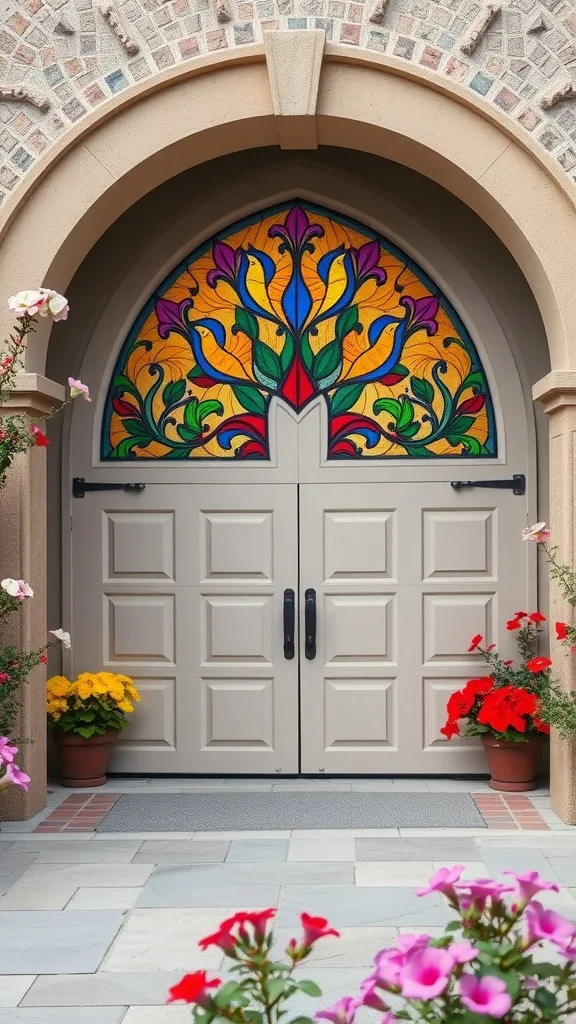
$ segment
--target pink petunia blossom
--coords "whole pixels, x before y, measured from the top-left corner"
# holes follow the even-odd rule
[[[0,738],[0,764],[9,764],[14,761],[14,757],[18,752],[19,747],[10,745],[10,739],[4,736]]]
[[[12,597],[21,601],[22,601],[27,597],[33,597],[34,595],[33,589],[23,580],[18,580],[10,578],[6,578],[0,582],[2,589]]]
[[[540,522],[530,527],[526,527],[522,532],[522,539],[541,543],[547,541],[551,535],[551,531],[547,526],[545,522]]]
[[[388,1010],[388,1006],[382,999],[376,990],[377,986],[376,977],[372,976],[367,978],[362,982],[360,987],[361,1001],[361,1005],[367,1006],[378,1011],[385,1012]]]
[[[465,909],[469,909],[473,904],[478,909],[483,909],[488,899],[495,901],[500,899],[504,893],[513,891],[513,887],[496,882],[491,879],[477,879],[457,887],[461,890],[460,899],[461,906]]]
[[[31,780],[30,776],[13,763],[10,763],[6,765],[4,776],[0,780],[0,786],[15,785],[22,787],[27,792]]]
[[[516,883],[515,899],[521,907],[532,901],[533,896],[542,891],[550,891],[559,892],[559,887],[557,883],[545,881],[540,875],[538,871],[528,871],[521,875],[511,870],[504,870],[503,873],[511,876],[515,879]]]
[[[525,917],[527,928],[527,938],[530,943],[542,939],[546,939],[556,945],[563,947],[569,946],[570,942],[576,935],[576,925],[550,909],[545,909],[540,902],[534,900],[526,906]]]
[[[470,962],[478,956],[478,950],[467,940],[451,943],[447,950],[453,960],[454,964],[462,964]]]
[[[352,997],[343,997],[330,1007],[324,1010],[317,1011],[314,1016],[318,1019],[325,1019],[332,1022],[332,1024],[353,1024],[360,1002]]]
[[[300,914],[301,923],[304,931],[303,946],[307,948],[320,938],[328,936],[339,937],[340,932],[330,927],[329,922],[325,918],[318,916],[312,916],[305,912]]]
[[[70,388],[71,398],[75,398],[82,395],[86,401],[91,402],[89,388],[78,379],[70,377],[68,379],[68,385]]]
[[[459,982],[461,1001],[471,1012],[482,1015],[487,1015],[497,1018],[503,1018],[509,1011],[513,1002],[507,990],[505,982],[500,978],[488,975],[479,978],[474,975],[465,974],[461,977]]]
[[[409,955],[406,962],[401,969],[399,980],[402,996],[408,999],[430,1000],[440,995],[445,989],[448,983],[450,973],[454,965],[453,959],[446,950],[432,947],[418,948]]]
[[[400,970],[404,960],[403,954],[397,950],[382,950],[375,956],[375,971],[373,976],[377,984],[384,988],[394,987],[398,985],[400,974]]]
[[[427,886],[417,890],[417,896],[424,896],[434,892],[440,892],[447,896],[455,896],[454,884],[459,881],[464,869],[464,865],[456,865],[451,868],[443,867],[437,870],[431,877]]]

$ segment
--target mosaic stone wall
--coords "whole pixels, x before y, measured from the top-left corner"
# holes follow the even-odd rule
[[[110,97],[163,70],[201,54],[260,41],[264,30],[324,28],[330,41],[397,56],[458,82],[493,104],[521,126],[576,180],[576,2],[565,0],[513,0],[499,12],[470,57],[461,49],[484,8],[477,0],[388,0],[381,25],[371,22],[375,0],[118,0],[113,4],[87,0],[0,0],[0,95],[14,89],[14,98],[0,102],[0,202],[12,193],[40,155],[58,138]],[[575,96],[555,103],[550,111],[541,108],[542,99],[559,87]],[[30,91],[33,103],[19,99],[19,87]]]

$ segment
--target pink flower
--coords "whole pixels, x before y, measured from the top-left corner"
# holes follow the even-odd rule
[[[404,998],[424,1000],[434,999],[444,991],[448,983],[448,977],[455,963],[447,950],[431,947],[426,948],[418,948],[410,954],[400,972],[400,980],[401,993]]]
[[[360,987],[361,999],[361,1005],[367,1006],[381,1012],[387,1012],[388,1006],[382,999],[376,990],[377,980],[372,976],[367,978],[362,982]]]
[[[469,941],[465,940],[463,941],[455,942],[450,945],[447,950],[453,960],[454,964],[463,964],[471,961],[478,956],[478,951]]]
[[[547,526],[545,522],[539,522],[532,526],[525,528],[522,532],[522,539],[537,542],[545,542],[551,537],[551,531]]]
[[[541,878],[538,871],[530,871],[520,875],[511,870],[506,870],[502,873],[512,876],[516,880],[517,888],[515,892],[515,898],[522,907],[531,901],[534,895],[541,891],[550,891],[559,892],[559,886],[553,882],[548,882]]]
[[[300,916],[302,926],[304,930],[303,947],[309,947],[320,938],[331,935],[339,938],[339,932],[329,926],[327,919],[320,917],[314,917],[303,911]]]
[[[22,601],[27,597],[33,597],[34,593],[32,588],[23,580],[16,580],[11,578],[7,578],[1,581],[0,585],[4,591],[10,595],[10,596]]]
[[[353,1024],[355,1017],[356,1011],[361,1004],[355,999],[351,997],[343,997],[332,1006],[324,1010],[319,1011],[315,1013],[315,1018],[320,1019],[325,1019],[332,1022],[332,1024]]]
[[[26,314],[30,316],[36,316],[45,303],[45,299],[42,289],[32,290],[30,289],[19,292],[8,299],[8,306],[17,318],[23,318]]]
[[[386,1012],[382,1018],[380,1024],[397,1024],[397,1019],[392,1012]]]
[[[0,764],[8,765],[14,761],[14,757],[18,752],[18,746],[11,746],[9,738],[4,736],[0,738]]]
[[[502,979],[488,975],[479,978],[474,975],[465,975],[461,977],[459,982],[461,1001],[471,1012],[482,1015],[487,1015],[497,1018],[504,1017],[510,1010],[512,1002],[505,983]]]
[[[69,377],[68,380],[68,385],[71,391],[71,397],[75,398],[82,395],[86,401],[90,402],[91,401],[88,387],[79,380]]]
[[[21,786],[27,792],[31,778],[15,764],[9,762],[6,767],[4,776],[0,780],[0,786],[13,785]]]
[[[5,672],[1,672],[0,675],[0,684],[4,683],[5,682],[10,678],[9,674]]]
[[[570,942],[576,935],[576,925],[550,909],[546,909],[537,901],[532,901],[526,908],[525,915],[528,940],[531,943],[537,940],[546,939],[559,946],[569,946]]]
[[[382,950],[375,956],[375,967],[374,978],[377,984],[385,988],[397,986],[399,981],[401,967],[404,961],[404,956],[399,950]]]
[[[464,909],[469,909],[473,903],[477,909],[483,909],[488,898],[492,899],[493,901],[500,900],[503,894],[512,891],[513,887],[504,885],[489,879],[477,879],[458,887],[462,892],[460,903]]]
[[[456,865],[451,868],[442,867],[436,871],[429,881],[428,886],[417,890],[417,895],[422,896],[427,895],[433,892],[440,892],[447,896],[455,896],[454,885],[460,878],[464,869],[463,865]]]

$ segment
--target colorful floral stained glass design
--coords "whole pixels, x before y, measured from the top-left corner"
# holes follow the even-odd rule
[[[452,306],[421,268],[391,242],[351,220],[305,202],[289,202],[237,224],[197,249],[163,282],[136,321],[120,353],[108,393],[103,424],[102,457],[107,460],[160,459],[223,459],[265,460],[269,458],[268,417],[274,395],[299,413],[320,395],[326,407],[328,423],[328,459],[356,459],[493,457],[498,453],[493,407],[485,374],[471,338]]]

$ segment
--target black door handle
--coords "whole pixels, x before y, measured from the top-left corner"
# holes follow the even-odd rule
[[[511,479],[483,480],[470,481],[458,480],[451,482],[451,487],[456,490],[464,488],[511,489],[514,495],[521,496],[525,494],[525,490],[526,482],[524,474],[514,474]]]
[[[305,658],[312,661],[316,656],[316,593],[314,589],[310,588],[305,591]]]
[[[283,648],[285,659],[290,660],[294,658],[295,652],[295,642],[294,638],[295,626],[295,593],[293,589],[287,589],[284,591],[283,610],[284,643]]]

